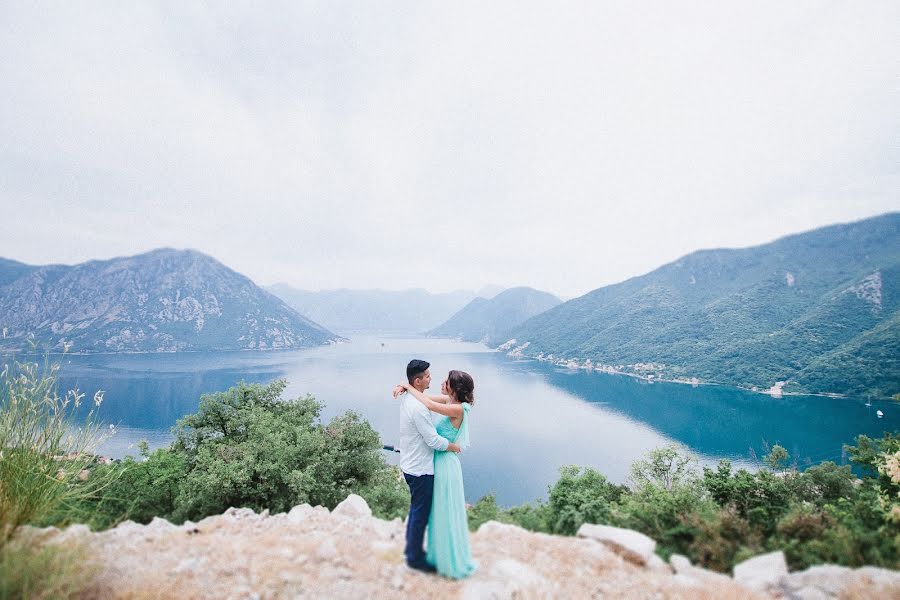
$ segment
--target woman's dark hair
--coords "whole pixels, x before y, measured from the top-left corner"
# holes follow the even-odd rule
[[[450,370],[448,377],[448,385],[453,392],[457,401],[464,403],[474,404],[474,380],[468,373],[457,370]]]

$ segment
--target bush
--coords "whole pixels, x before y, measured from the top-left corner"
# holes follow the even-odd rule
[[[499,521],[500,510],[496,502],[496,497],[495,493],[491,492],[480,499],[467,510],[468,524],[470,531],[476,531],[484,523],[491,520],[495,521]]]
[[[150,454],[146,442],[140,442],[140,461],[128,456],[120,465],[103,465],[95,468],[94,475],[102,475],[105,470],[116,470],[118,475],[100,496],[79,504],[78,520],[96,530],[109,528],[124,520],[130,520],[140,523],[149,523],[154,516],[171,516],[175,509],[175,501],[187,473],[187,461],[184,456],[169,449],[159,449]]]
[[[334,418],[325,426],[318,421],[322,406],[311,396],[294,399],[281,398],[287,383],[279,380],[267,385],[241,383],[226,391],[202,396],[198,411],[179,420],[174,430],[176,438],[170,448],[149,453],[142,447],[143,461],[126,460],[121,478],[88,509],[94,513],[92,525],[105,528],[126,517],[145,524],[157,515],[177,523],[222,513],[230,507],[247,507],[257,511],[285,512],[299,504],[323,505],[331,509],[353,492],[366,499],[375,515],[386,519],[405,515],[410,495],[396,468],[385,463],[378,434],[357,414],[349,412]]]
[[[582,469],[574,466],[560,468],[560,478],[549,492],[549,501],[547,505],[547,522],[551,532],[567,535],[574,535],[583,523],[609,523],[612,513],[611,505],[616,502],[628,491],[626,487],[610,483],[603,475],[591,468]]]
[[[714,518],[718,508],[701,486],[692,483],[679,485],[669,490],[655,485],[645,485],[636,493],[628,495],[622,502],[616,520],[618,525],[637,530],[658,541],[658,551],[665,559],[674,552],[688,554],[691,546],[701,531],[699,524]]]
[[[687,485],[693,485],[698,479],[696,458],[675,445],[671,445],[666,447],[652,450],[647,454],[646,458],[635,462],[631,467],[630,478],[633,487],[637,492],[648,486],[669,491]]]
[[[548,506],[538,501],[533,504],[529,503],[507,509],[498,508],[495,494],[491,492],[480,499],[468,509],[468,522],[470,531],[475,531],[484,523],[491,520],[503,523],[513,524],[528,530],[547,533],[551,530],[548,525]]]

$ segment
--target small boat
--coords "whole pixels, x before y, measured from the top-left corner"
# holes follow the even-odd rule
[[[884,415],[882,411],[877,409],[876,414],[878,418],[882,418]]]

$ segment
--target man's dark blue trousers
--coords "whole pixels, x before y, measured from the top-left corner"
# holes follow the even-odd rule
[[[405,556],[408,565],[413,568],[432,571],[433,567],[427,563],[425,553],[423,548],[424,536],[431,510],[433,497],[434,475],[428,475],[414,476],[404,472],[404,477],[409,487],[411,495],[411,504],[407,522]]]

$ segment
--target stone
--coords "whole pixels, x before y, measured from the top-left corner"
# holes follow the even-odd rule
[[[56,536],[52,538],[51,543],[57,545],[73,542],[78,542],[83,541],[92,535],[90,528],[86,525],[82,524],[74,524],[63,530]]]
[[[499,600],[513,597],[507,593],[505,584],[493,581],[489,581],[467,580],[464,584],[459,596],[463,600]],[[525,596],[529,598],[533,596]]]
[[[858,578],[862,577],[877,585],[891,587],[900,587],[900,572],[882,568],[867,566],[856,569],[855,573]]]
[[[678,583],[687,587],[699,587],[702,585],[700,581],[692,577],[680,573],[673,576],[673,581],[678,582]]]
[[[476,531],[480,534],[485,534],[490,536],[514,534],[526,531],[518,526],[498,522],[493,520],[484,522]]]
[[[239,508],[231,507],[225,511],[224,516],[229,516],[236,519],[245,519],[259,516],[250,508]]]
[[[155,516],[151,521],[146,527],[153,530],[164,530],[173,529],[177,527],[168,521],[168,520]]]
[[[300,523],[308,519],[314,512],[313,508],[308,504],[301,504],[293,507],[288,514],[287,518],[290,523]]]
[[[320,543],[316,549],[315,554],[318,559],[324,561],[332,561],[338,557],[338,551],[334,541],[330,538],[326,538]]]
[[[733,571],[735,581],[749,588],[759,591],[765,591],[772,587],[777,586],[788,573],[785,557],[782,551],[776,551],[751,558],[735,566]]]
[[[371,517],[372,513],[371,509],[363,498],[355,494],[350,494],[348,497],[337,505],[332,512],[333,515],[340,515],[353,518],[366,517]]]
[[[791,598],[798,600],[830,600],[835,597],[826,593],[819,588],[815,587],[804,587],[791,593]]]
[[[171,571],[172,574],[193,573],[205,565],[207,561],[203,558],[195,557],[189,557],[180,561]]]
[[[656,542],[647,536],[635,531],[616,527],[584,523],[577,532],[577,537],[595,540],[604,544],[628,561],[641,566],[647,565],[655,555]]]
[[[673,569],[677,573],[681,573],[682,571],[692,567],[690,560],[686,557],[682,555],[678,554],[672,554],[670,557],[669,562]]]
[[[789,587],[795,589],[810,588],[816,588],[831,596],[837,596],[848,583],[854,575],[853,569],[836,565],[817,565],[800,572],[793,573],[787,576],[784,583]]]
[[[657,573],[671,575],[673,571],[672,567],[656,554],[653,554],[648,560],[645,566],[647,569]]]
[[[724,574],[693,566],[688,558],[682,555],[674,554],[670,556],[669,563],[676,574],[704,584],[712,584],[720,587],[724,585],[733,583],[731,578]]]

